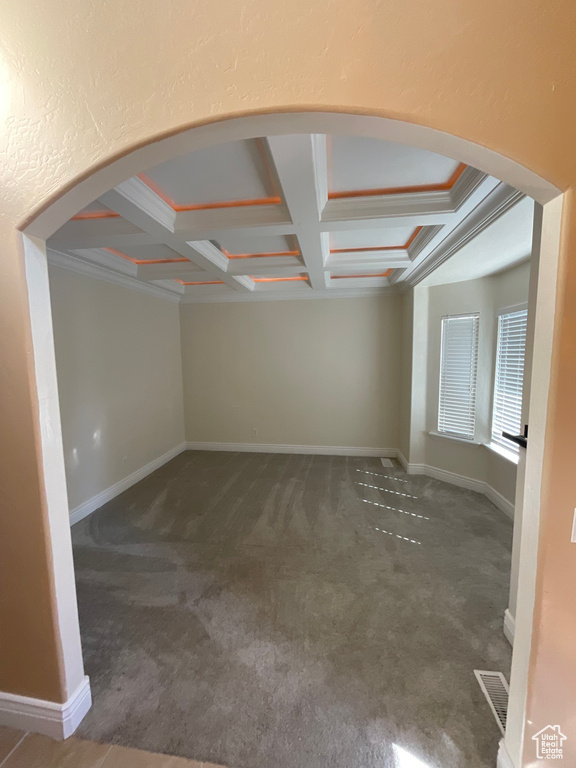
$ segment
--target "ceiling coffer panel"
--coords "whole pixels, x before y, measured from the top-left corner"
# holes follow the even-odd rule
[[[464,168],[459,162],[431,152],[394,143],[365,138],[333,136],[328,143],[328,191],[330,197],[343,196],[350,194],[383,194],[401,191],[417,191],[427,187],[447,188],[455,183],[457,176]]]
[[[251,139],[199,150],[160,164],[118,185],[87,206],[59,230],[47,245],[58,253],[58,264],[85,271],[88,265],[121,277],[122,284],[176,296],[180,301],[221,301],[290,296],[359,296],[396,290],[404,284],[413,285],[444,259],[443,251],[469,239],[519,200],[519,193],[480,172],[445,157],[423,150],[367,138],[299,134]]]
[[[252,139],[201,150],[161,164],[138,176],[143,181],[175,210],[188,210],[280,202],[279,193],[260,139]]]

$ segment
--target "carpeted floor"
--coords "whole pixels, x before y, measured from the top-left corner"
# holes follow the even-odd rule
[[[77,733],[82,737],[245,768],[494,768],[500,732],[474,678],[473,668],[501,670],[508,678],[511,650],[501,631],[507,601],[512,525],[484,496],[430,479],[383,468],[378,459],[313,456],[186,452],[75,526],[73,536],[85,661],[95,703]]]

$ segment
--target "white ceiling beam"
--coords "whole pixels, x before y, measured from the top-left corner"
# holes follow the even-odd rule
[[[228,269],[228,273],[236,275],[294,275],[306,271],[306,268],[302,261],[296,256],[277,256],[275,257],[262,257],[246,258],[235,260],[231,260]]]
[[[296,230],[300,250],[313,290],[325,290],[326,284],[325,263],[329,254],[329,244],[327,234],[321,231],[319,224],[322,211],[326,203],[327,195],[326,166],[326,136],[311,134],[298,135],[269,137],[266,141],[267,148],[272,164],[276,170],[284,201]]]
[[[399,249],[393,250],[373,252],[348,252],[331,254],[326,264],[327,269],[331,271],[346,272],[352,272],[356,270],[369,269],[383,270],[406,265],[407,266],[411,263],[408,251]]]
[[[262,204],[260,205],[237,205],[229,207],[214,208],[176,212],[174,230],[182,239],[204,239],[194,236],[196,232],[210,232],[226,230],[237,230],[244,231],[254,228],[271,233],[280,230],[284,232],[286,228],[290,229],[291,222],[290,217],[283,204]],[[193,237],[188,237],[189,232],[193,233]]]
[[[252,290],[251,283],[244,278],[237,278],[226,273],[224,264],[218,264],[215,259],[203,252],[202,247],[184,242],[173,233],[176,214],[161,198],[139,179],[133,178],[119,185],[99,198],[101,202],[124,218],[176,252],[194,263],[216,279],[221,280],[235,290],[244,291]]]

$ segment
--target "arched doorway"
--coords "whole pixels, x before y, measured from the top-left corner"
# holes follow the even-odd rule
[[[512,184],[547,207],[548,232],[552,239],[557,238],[558,216],[558,191],[554,187],[520,166],[487,150],[431,129],[387,119],[338,114],[314,113],[288,113],[245,117],[201,126],[140,148],[93,174],[62,196],[32,221],[25,231],[29,291],[32,305],[32,325],[35,344],[42,344],[41,338],[46,321],[44,300],[47,294],[43,246],[36,238],[45,239],[82,207],[128,177],[162,161],[180,156],[197,148],[212,146],[223,142],[266,135],[279,135],[306,132],[344,134],[384,139],[439,152],[476,167]],[[512,749],[519,749],[522,724],[530,635],[525,629],[531,625],[532,597],[530,583],[533,579],[537,525],[531,524],[522,535],[529,538],[524,545],[524,570],[529,575],[524,586],[526,594],[520,602],[523,616],[518,623],[517,643],[515,653],[515,674],[512,681],[512,703],[517,702],[516,721],[512,718],[508,736]],[[64,634],[68,633],[70,639],[69,658],[65,651],[65,663],[70,663],[70,679],[78,678],[79,667],[77,629],[74,614],[66,616]],[[62,606],[71,599],[69,565],[62,559],[60,579]],[[54,488],[59,485],[61,494],[63,478],[58,458],[58,441],[52,433],[50,439],[55,450],[51,467]],[[53,377],[53,367],[48,348],[48,359],[35,361],[37,382]],[[551,260],[543,276],[546,281],[547,301],[553,301],[554,255],[552,246],[549,256]],[[69,536],[63,520],[52,518],[54,543]],[[543,379],[534,394],[540,401],[544,414],[548,382]],[[550,329],[543,328],[538,342],[543,349],[549,343]],[[53,401],[43,403],[43,408],[57,407],[57,398],[52,391]],[[541,309],[542,321],[550,307]],[[57,413],[52,412],[52,422],[57,423]],[[535,498],[539,491],[532,486],[531,492]],[[533,433],[534,441],[537,446],[538,435]],[[539,462],[534,452],[534,465]]]

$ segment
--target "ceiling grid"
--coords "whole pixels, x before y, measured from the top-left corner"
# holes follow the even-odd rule
[[[197,151],[159,165],[122,183],[76,215],[48,241],[49,259],[63,266],[181,301],[192,302],[359,296],[401,291],[414,285],[523,198],[516,190],[477,170],[431,152],[372,139],[314,134],[300,134],[251,139]]]

